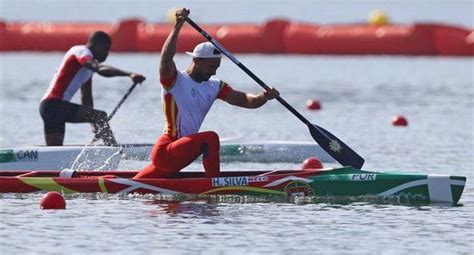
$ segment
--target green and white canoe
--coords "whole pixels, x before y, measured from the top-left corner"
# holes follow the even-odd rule
[[[353,201],[369,201],[365,198],[375,198],[390,202],[404,203],[435,202],[457,204],[463,192],[466,180],[464,176],[455,176],[431,174],[391,172],[380,172],[360,170],[350,167],[316,170],[308,169],[304,170],[244,171],[222,171],[220,177],[210,178],[205,176],[204,171],[196,172],[183,171],[170,178],[146,179],[132,179],[138,171],[80,171],[66,177],[57,171],[42,172],[38,171],[0,171],[0,193],[25,193],[47,191],[57,191],[67,193],[115,193],[119,194],[134,193],[161,194],[220,195],[285,196],[291,196],[332,199],[339,199]]]

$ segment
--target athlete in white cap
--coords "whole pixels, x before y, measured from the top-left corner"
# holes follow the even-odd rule
[[[190,11],[184,8],[176,11],[176,22],[162,49],[159,71],[162,88],[162,99],[165,123],[164,133],[159,137],[151,153],[152,163],[137,174],[134,178],[169,178],[191,163],[203,153],[203,163],[207,177],[218,177],[220,172],[219,137],[214,131],[199,132],[202,123],[214,101],[218,98],[230,104],[246,108],[259,108],[269,100],[279,96],[279,92],[273,88],[269,91],[264,91],[257,95],[242,92],[233,89],[224,81],[210,78],[215,74],[221,63],[221,53],[209,42],[198,44],[193,51],[186,53],[193,57],[191,64],[185,71],[178,71],[173,58],[176,52],[176,47],[179,33]]]

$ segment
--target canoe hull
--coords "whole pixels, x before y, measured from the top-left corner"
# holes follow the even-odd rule
[[[312,142],[286,141],[260,141],[262,142],[236,143],[221,143],[220,150],[221,162],[255,162],[262,163],[279,162],[300,163],[309,157],[316,157],[325,163],[335,163],[336,161],[316,143]],[[141,160],[150,160],[150,153],[153,146],[152,144],[130,144],[123,147],[124,159]]]
[[[123,144],[122,147],[92,146],[77,145],[65,146],[35,146],[20,148],[0,149],[0,169],[7,170],[49,170],[53,169],[62,170],[68,168],[79,170],[90,170],[94,169],[109,170],[117,169],[122,158],[123,159],[150,161],[150,154],[153,144]],[[283,162],[300,163],[309,157],[318,157],[322,162],[329,163],[335,163],[334,159],[315,143],[299,142],[265,141],[264,142],[244,143],[222,143],[220,148],[221,162],[257,162],[261,163],[276,162]]]
[[[251,171],[223,172],[223,176],[218,178],[205,178],[203,173],[193,172],[184,172],[175,178],[167,179],[131,179],[137,171],[95,172],[82,172],[78,178],[59,178],[56,173],[24,172],[12,173],[0,172],[0,193],[25,193],[41,191],[57,191],[65,193],[93,193],[97,192],[114,193],[188,194],[207,195],[229,194],[246,195],[312,196],[325,196],[334,197],[357,196],[397,197],[411,201],[438,202],[456,204],[461,197],[466,181],[466,177],[456,176],[416,174],[410,173],[397,173],[375,172],[360,170],[348,167],[317,171],[309,170]]]
[[[48,170],[55,169],[62,170],[67,168],[71,168],[79,170],[89,170],[93,169],[110,170],[118,168],[121,158],[121,149],[116,147],[89,147],[85,148],[61,146],[45,147],[38,147],[13,148],[9,149],[0,149],[0,169],[7,170]]]

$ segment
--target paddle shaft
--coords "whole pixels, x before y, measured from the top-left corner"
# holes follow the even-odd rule
[[[270,87],[258,77],[235,57],[228,51],[218,42],[211,37],[208,33],[201,28],[193,21],[189,17],[185,20],[195,29],[209,41],[218,49],[225,55],[240,68],[253,79],[262,87],[269,92]],[[310,122],[290,105],[282,98],[279,95],[276,99],[286,108],[291,112],[299,119],[304,123],[308,125]]]
[[[305,124],[307,125],[311,134],[315,141],[335,159],[343,165],[352,165],[352,166],[360,169],[364,163],[364,159],[360,156],[348,146],[335,136],[326,130],[318,126],[311,123],[282,98],[279,96],[275,98],[286,108]],[[270,87],[267,85],[220,44],[198,25],[187,16],[186,21],[218,49],[262,87],[269,92]]]
[[[112,118],[113,117],[124,102],[129,96],[135,88],[136,87],[138,83],[135,82],[129,89],[126,94],[125,94],[117,105],[113,110],[109,116],[108,115],[107,122],[111,120]]]

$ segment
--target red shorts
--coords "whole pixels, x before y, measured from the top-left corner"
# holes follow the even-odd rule
[[[212,131],[208,131],[188,136],[177,138],[164,134],[159,137],[152,150],[151,155],[151,164],[137,174],[134,178],[167,178],[171,177],[190,164],[203,153],[203,164],[205,171],[207,177],[218,177],[220,172],[220,161],[219,152],[220,144],[218,135]]]

